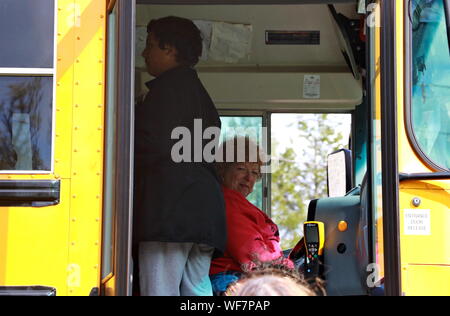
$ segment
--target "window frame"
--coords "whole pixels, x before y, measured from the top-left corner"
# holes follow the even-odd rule
[[[218,109],[219,117],[236,117],[238,116],[243,117],[247,116],[250,117],[254,117],[258,116],[262,118],[262,128],[266,127],[267,131],[266,140],[267,150],[266,154],[270,156],[271,154],[271,141],[270,137],[271,133],[270,122],[270,117],[271,113],[267,111],[260,111],[238,110],[224,110]],[[271,217],[271,183],[270,179],[271,175],[267,173],[264,173],[261,178],[262,186],[262,211]],[[264,137],[264,134],[261,136]]]
[[[316,111],[274,111],[266,110],[268,111],[248,110],[236,110],[220,109],[219,107],[218,112],[220,117],[253,116],[262,116],[262,127],[266,127],[267,133],[266,138],[267,150],[266,154],[271,157],[272,153],[272,115],[275,114],[345,114],[351,115],[353,120],[354,113],[353,111],[340,113],[336,112]],[[262,204],[262,211],[272,218],[272,186],[271,188],[272,180],[272,173],[264,173],[261,180],[263,190],[262,195],[263,199]],[[354,136],[353,128],[351,128],[350,132],[353,138]]]
[[[0,175],[5,174],[16,175],[30,174],[43,175],[54,174],[55,154],[55,139],[56,117],[56,101],[57,61],[57,39],[58,17],[58,0],[51,0],[54,1],[53,39],[53,68],[28,68],[0,67],[0,77],[31,77],[35,76],[46,77],[52,77],[52,124],[51,128],[52,132],[50,164],[50,170],[0,170]]]
[[[381,107],[381,154],[382,196],[383,232],[383,239],[385,284],[385,292],[386,296],[401,296],[402,292],[400,234],[399,189],[398,148],[398,103],[396,87],[397,87],[397,62],[396,55],[402,52],[397,51],[396,42],[397,38],[397,9],[398,4],[394,1],[386,1],[380,0],[380,15],[382,23],[380,30],[380,63],[381,71],[380,75],[381,85],[380,89]]]

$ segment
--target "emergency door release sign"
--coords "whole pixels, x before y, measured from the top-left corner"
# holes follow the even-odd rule
[[[423,235],[428,236],[426,235],[431,235],[431,211],[424,209],[404,209],[404,235],[414,235],[418,236]]]

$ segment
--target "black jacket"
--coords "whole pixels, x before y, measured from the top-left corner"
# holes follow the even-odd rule
[[[172,130],[177,127],[186,127],[194,138],[194,119],[202,119],[202,133],[208,127],[220,127],[220,119],[214,104],[199,79],[195,70],[188,67],[178,67],[163,74],[147,84],[149,91],[143,102],[137,104],[136,109],[135,134],[134,244],[144,241],[179,242],[190,242],[207,244],[222,252],[226,244],[226,221],[223,195],[212,163],[200,162],[173,162],[171,155],[172,147],[180,140],[171,138]],[[194,154],[194,139],[192,139],[192,157]],[[206,144],[203,140],[202,147]]]

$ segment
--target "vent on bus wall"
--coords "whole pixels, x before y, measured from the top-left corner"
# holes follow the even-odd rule
[[[272,31],[268,30],[270,31],[266,31],[266,45],[320,45],[320,31]]]

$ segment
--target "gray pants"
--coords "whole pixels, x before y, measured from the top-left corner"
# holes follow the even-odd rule
[[[139,275],[141,295],[144,296],[212,296],[212,286],[209,277],[209,271],[214,248],[203,244],[185,243],[147,242],[139,243]]]

